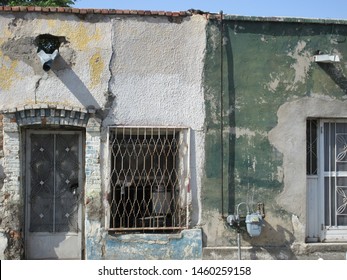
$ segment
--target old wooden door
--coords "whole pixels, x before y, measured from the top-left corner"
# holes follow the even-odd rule
[[[30,130],[26,135],[26,229],[25,233],[26,247],[26,259],[81,259],[82,227],[82,204],[82,136],[81,132],[75,131],[50,131]]]

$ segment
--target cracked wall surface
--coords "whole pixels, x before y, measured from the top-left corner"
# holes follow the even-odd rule
[[[7,102],[6,106],[2,105],[1,109],[14,108],[22,106],[43,103],[85,108],[89,106],[102,109],[105,103],[105,94],[108,90],[107,82],[110,77],[109,69],[103,66],[109,65],[112,53],[111,42],[112,26],[109,18],[104,17],[96,24],[88,20],[82,21],[73,15],[61,15],[48,18],[41,14],[34,15],[29,13],[19,17],[6,16],[2,18],[1,33],[1,72],[3,77],[7,77],[6,81],[2,80],[0,86],[1,90],[0,94]],[[46,73],[42,68],[37,55],[37,47],[34,39],[41,34],[48,34],[63,38],[59,50],[60,54],[54,62],[52,71]]]
[[[265,204],[265,220],[261,236],[254,239],[242,231],[243,249],[251,259],[283,259],[312,258],[322,253],[341,253],[345,246],[311,247],[305,243],[307,217],[306,208],[307,199],[305,165],[305,126],[307,118],[346,118],[347,73],[344,60],[347,56],[346,23],[339,21],[334,22],[266,19],[225,16],[222,30],[220,19],[198,15],[173,18],[164,16],[114,15],[88,14],[80,16],[70,13],[2,13],[0,17],[0,89],[0,110],[3,114],[3,152],[0,156],[0,202],[2,214],[0,226],[0,258],[14,259],[23,257],[23,230],[24,202],[21,178],[22,141],[19,126],[46,125],[42,120],[36,121],[33,115],[40,114],[43,108],[62,115],[56,118],[64,123],[66,113],[87,116],[82,126],[85,133],[85,195],[84,252],[87,259],[149,259],[235,258],[236,232],[226,224],[227,214],[234,214],[238,203],[247,202],[254,210],[258,201]],[[113,125],[132,126],[181,126],[190,128],[190,228],[178,236],[169,234],[157,235],[132,234],[126,235],[112,235],[107,230],[107,217],[109,185],[109,168],[108,127]],[[60,37],[59,55],[53,63],[52,70],[45,72],[36,53],[35,39],[43,33]],[[339,55],[342,63],[333,65],[319,65],[312,59],[317,50]],[[53,115],[49,124],[55,124]]]
[[[0,18],[0,76],[6,78],[0,80],[0,111],[6,115],[4,150],[3,169],[6,180],[0,192],[7,202],[1,204],[3,220],[0,229],[0,251],[6,251],[0,258],[23,258],[25,245],[24,229],[25,203],[24,194],[18,190],[26,185],[21,179],[23,150],[25,143],[19,136],[27,128],[58,128],[58,124],[83,128],[85,133],[85,163],[83,168],[85,174],[84,237],[83,251],[86,258],[124,258],[128,256],[124,240],[110,238],[107,229],[107,221],[109,184],[108,125],[156,126],[185,126],[191,129],[191,150],[194,155],[191,160],[190,187],[193,194],[189,202],[194,210],[191,215],[191,228],[198,224],[201,216],[200,199],[203,156],[204,97],[202,84],[206,18],[199,15],[174,19],[166,16],[130,16],[91,14],[81,16],[65,13],[1,13]],[[188,231],[174,242],[170,241],[168,236],[162,246],[174,246],[160,255],[155,249],[160,242],[148,242],[147,250],[156,258],[201,258],[201,229]],[[44,71],[37,54],[39,35],[54,36],[60,41],[59,54],[48,71]],[[144,257],[141,253],[144,244],[137,243],[133,250],[139,254],[130,256],[135,259]],[[125,253],[114,255],[114,247],[122,248]],[[176,247],[186,253],[180,255],[175,252]],[[160,235],[152,235],[154,239],[161,239]],[[83,124],[78,120],[83,117]]]
[[[250,254],[249,258],[291,259],[311,257],[305,254],[307,249],[305,241],[307,220],[306,145],[306,118],[346,118],[344,111],[346,104],[346,63],[323,65],[315,63],[313,57],[318,50],[346,57],[347,51],[346,37],[347,33],[346,23],[337,22],[327,25],[323,22],[267,19],[225,16],[222,36],[220,21],[210,21],[207,31],[208,37],[205,80],[206,118],[206,130],[205,148],[206,160],[204,177],[202,223],[205,235],[204,244],[207,258],[223,258],[223,253],[214,247],[235,246],[237,241],[236,232],[226,224],[226,215],[235,214],[237,205],[245,201],[255,212],[258,201],[265,204],[265,224],[259,237],[251,239],[247,233],[242,234],[243,242],[255,250],[254,255]],[[266,248],[268,253],[256,252],[257,248]],[[241,209],[244,215],[247,210]]]

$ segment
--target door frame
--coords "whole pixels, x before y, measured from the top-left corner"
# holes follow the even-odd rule
[[[79,209],[78,217],[80,226],[79,228],[81,232],[79,241],[80,243],[80,259],[85,259],[85,195],[85,129],[78,127],[58,127],[36,128],[28,127],[22,129],[22,147],[23,155],[22,153],[21,184],[23,186],[24,202],[23,212],[24,236],[24,255],[25,259],[28,259],[28,233],[30,218],[30,209],[28,200],[30,189],[29,176],[27,176],[29,171],[28,166],[30,158],[30,134],[43,134],[47,133],[58,134],[71,134],[71,133],[79,135],[79,159],[80,169],[78,183],[79,181],[80,195]]]
[[[319,208],[319,224],[321,225],[320,229],[321,229],[320,237],[322,241],[329,242],[340,241],[338,242],[346,241],[347,237],[347,226],[331,226],[325,225],[325,204],[326,198],[324,193],[325,183],[325,177],[330,174],[324,170],[325,151],[324,142],[325,141],[324,136],[325,136],[324,125],[326,123],[343,123],[347,125],[347,119],[328,119],[321,119],[319,122],[319,143],[319,148],[318,152],[319,158],[318,162],[319,178],[319,190],[318,199],[320,207]],[[337,171],[331,172],[332,176],[338,176]],[[347,176],[347,171],[345,172],[339,172]]]

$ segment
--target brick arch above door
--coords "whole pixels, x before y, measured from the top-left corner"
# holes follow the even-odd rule
[[[82,108],[74,108],[66,106],[38,105],[33,106],[27,106],[9,111],[6,113],[11,113],[15,115],[16,123],[17,121],[18,126],[41,125],[42,126],[55,125],[68,126],[83,127],[87,127],[88,122],[91,114],[94,113],[94,110],[89,110]]]

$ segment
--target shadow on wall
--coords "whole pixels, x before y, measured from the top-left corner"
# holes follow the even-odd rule
[[[3,166],[0,164],[0,190],[3,186],[4,180],[6,177],[6,176],[4,172]]]
[[[252,249],[250,251],[250,259],[262,259],[260,253],[264,254],[265,250],[274,260],[292,260],[297,259],[291,248],[291,244],[295,239],[293,233],[278,224],[275,228],[264,219],[264,226],[261,235],[258,237],[250,237],[245,231],[242,235],[242,239],[252,245]]]
[[[192,211],[191,223],[193,227],[198,223],[199,219],[199,215],[200,211],[201,211],[200,206],[196,198],[198,198],[199,197],[197,187],[192,187],[191,191],[192,193],[191,198],[192,196],[192,209],[194,209],[194,211]],[[196,146],[192,146],[190,157],[190,161],[191,165],[190,169],[191,173],[191,178],[190,185],[193,186],[197,186],[197,182],[198,180],[197,175],[197,171]],[[191,137],[191,143],[196,143],[196,132],[195,130],[191,130],[190,139]]]
[[[329,76],[344,92],[346,95],[347,93],[347,78],[344,73],[340,65],[333,64],[327,63],[318,63],[318,64]]]
[[[58,56],[54,62],[52,70],[61,81],[78,100],[82,105],[86,108],[93,106],[97,109],[100,107],[98,103],[84,83],[72,69],[70,65],[66,62],[62,56]]]
[[[234,66],[233,55],[232,44],[228,43],[230,44],[226,44],[225,50],[227,63],[226,68],[228,87],[227,91],[228,95],[228,105],[226,109],[231,113],[227,114],[223,113],[228,116],[228,127],[234,129],[236,125],[235,118],[235,96],[236,94],[234,76]],[[235,140],[236,136],[235,133],[230,132],[228,135],[229,136],[228,141],[229,150],[228,157],[229,155],[228,170],[228,213],[233,213],[236,205],[235,200]],[[231,40],[229,32],[225,32],[224,36],[227,42]],[[222,41],[224,42],[224,37]]]

